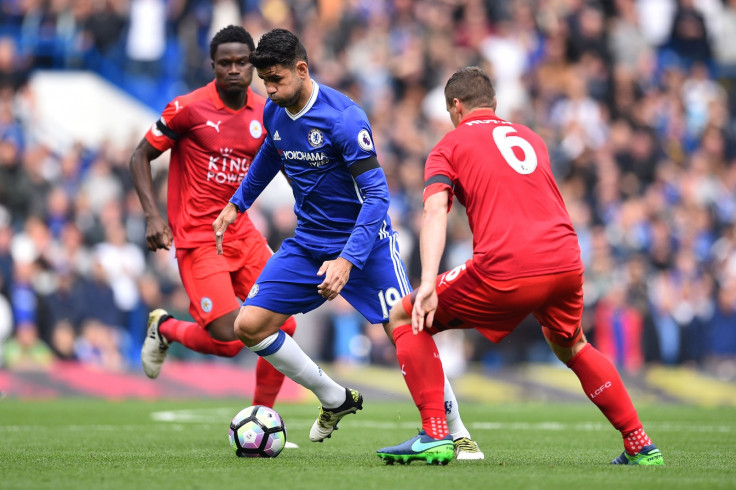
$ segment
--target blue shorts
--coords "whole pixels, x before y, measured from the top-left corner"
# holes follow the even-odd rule
[[[283,242],[280,248],[268,261],[243,304],[260,307],[275,312],[290,315],[308,312],[317,308],[327,300],[317,292],[317,286],[323,282],[324,275],[318,277],[317,272],[327,258],[315,258],[311,252],[296,242],[292,237]],[[399,255],[397,234],[393,232],[391,236],[377,240],[362,270],[354,267],[351,271],[349,279],[340,294],[346,300],[371,323],[383,323],[388,321],[388,316],[392,306],[400,302],[401,298],[411,292],[406,269]]]

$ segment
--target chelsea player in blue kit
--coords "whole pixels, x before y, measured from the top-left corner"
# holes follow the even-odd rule
[[[370,322],[386,324],[391,307],[411,290],[388,214],[389,192],[385,176],[376,157],[370,125],[364,111],[343,94],[310,78],[306,51],[295,35],[285,29],[274,29],[263,36],[249,58],[265,85],[268,97],[263,120],[268,135],[239,188],[213,224],[219,253],[226,228],[248,209],[273,178],[283,169],[293,188],[297,221],[295,236],[286,240],[268,262],[253,286],[235,321],[235,333],[244,344],[294,381],[310,389],[322,403],[320,414],[310,430],[310,439],[318,443],[331,436],[341,418],[362,409],[363,398],[358,391],[341,386],[322,371],[280,327],[289,316],[310,311],[340,294]],[[445,394],[449,431],[457,437],[456,450],[460,459],[482,459],[483,455],[461,421],[452,389],[446,380]]]

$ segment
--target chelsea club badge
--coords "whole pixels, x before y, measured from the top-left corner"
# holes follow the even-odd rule
[[[314,128],[309,131],[308,136],[308,141],[310,145],[314,148],[318,148],[322,146],[324,142],[324,134],[318,129]]]

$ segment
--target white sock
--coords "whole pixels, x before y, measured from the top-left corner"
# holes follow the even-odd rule
[[[465,437],[470,438],[470,434],[464,425],[461,418],[459,410],[458,403],[449,381],[445,375],[444,386],[444,400],[447,424],[449,432],[454,440]]]
[[[312,391],[325,408],[337,408],[346,401],[346,389],[333,380],[308,356],[304,352],[292,337],[279,330],[279,332],[268,337],[258,344],[249,348],[254,352],[264,358],[279,371],[289,378]]]

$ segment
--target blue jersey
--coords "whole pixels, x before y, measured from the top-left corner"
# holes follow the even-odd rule
[[[389,196],[388,186],[382,169],[376,165],[366,165],[367,170],[361,171],[361,162],[375,161],[375,153],[370,126],[365,112],[345,95],[326,86],[321,86],[313,81],[313,90],[307,105],[296,115],[267,100],[263,120],[267,135],[245,178],[230,201],[242,212],[248,209],[257,197],[282,168],[290,180],[295,200],[294,210],[297,217],[295,240],[317,258],[325,260],[341,256],[362,269],[377,239],[392,236],[390,220],[388,216]]]

